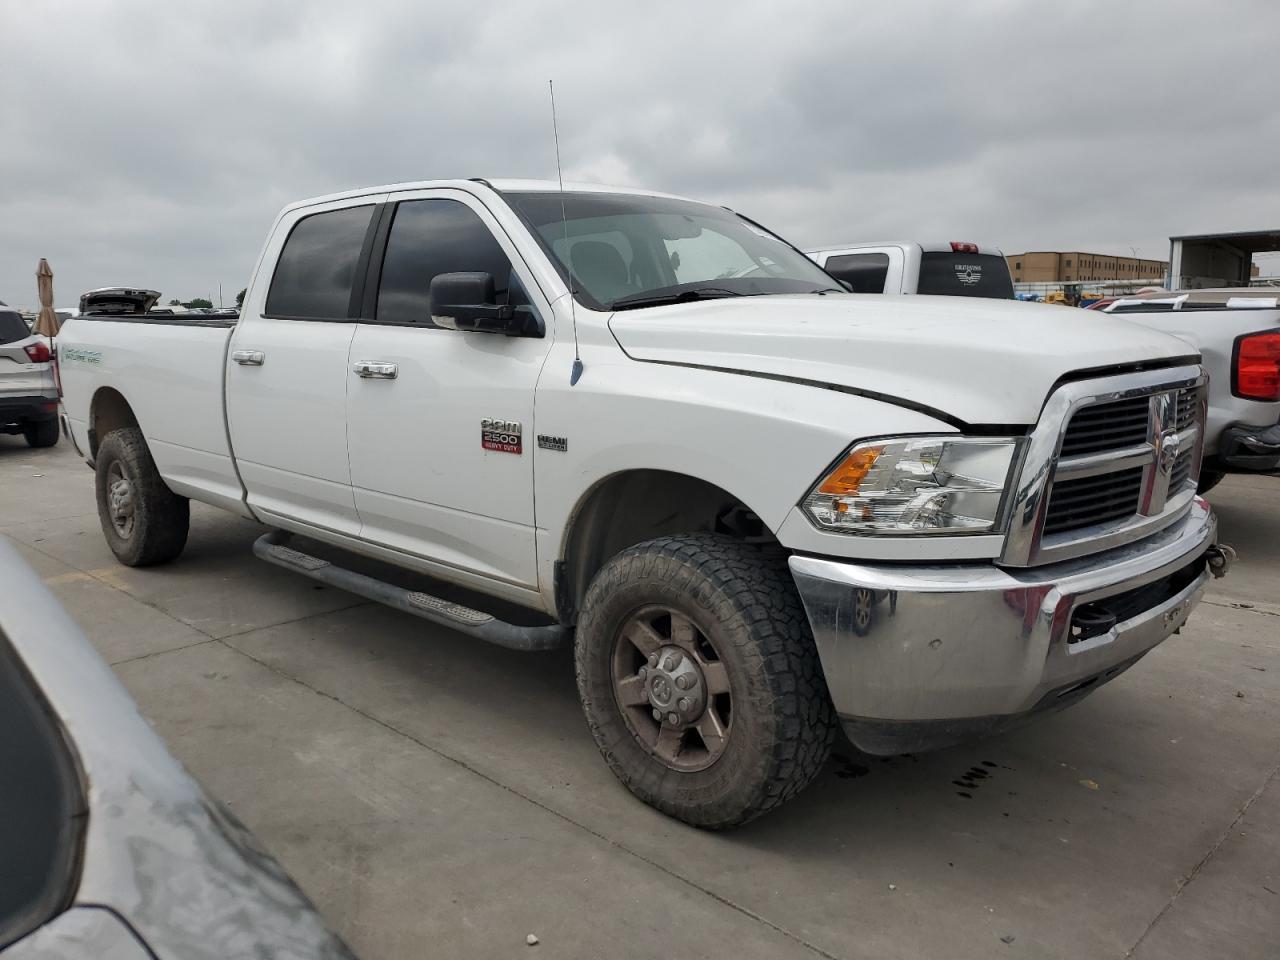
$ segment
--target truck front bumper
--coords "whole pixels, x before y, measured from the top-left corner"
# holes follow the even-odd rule
[[[1216,519],[1204,501],[1196,498],[1188,515],[1175,525],[1142,541],[1089,557],[1032,569],[1005,569],[990,565],[913,566],[851,563],[794,555],[788,561],[811,624],[835,707],[850,738],[864,752],[886,755],[934,748],[1004,729],[1037,713],[1066,706],[1113,678],[1178,629],[1201,597],[1211,573],[1224,573],[1231,553],[1216,547]]]

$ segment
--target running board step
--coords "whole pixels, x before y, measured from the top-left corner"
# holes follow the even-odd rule
[[[562,625],[528,627],[515,625],[499,620],[487,613],[419,591],[410,591],[378,579],[337,566],[327,560],[302,552],[287,545],[289,534],[277,530],[255,540],[253,551],[260,559],[302,574],[320,582],[363,597],[497,645],[520,651],[540,651],[558,648],[568,643],[570,631]]]

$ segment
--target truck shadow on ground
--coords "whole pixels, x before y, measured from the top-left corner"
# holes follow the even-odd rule
[[[666,818],[633,799],[608,771],[589,734],[578,701],[570,649],[534,654],[506,650],[318,584],[253,558],[250,547],[265,528],[202,508],[194,513],[188,550],[174,565],[129,573],[127,589],[176,618],[193,620],[210,606],[209,589],[217,583],[231,605],[250,602],[242,587],[274,608],[260,625],[238,630],[224,640],[229,646],[330,698],[604,836],[675,837],[710,856],[726,842],[768,855],[828,863],[836,871],[875,859],[964,870],[1005,885],[978,851],[983,845],[1017,849],[1042,858],[1076,844],[1095,851],[1139,822],[1167,779],[1182,779],[1168,756],[1150,746],[1169,743],[1160,731],[1182,705],[1173,694],[1154,693],[1141,665],[1078,705],[1008,734],[932,753],[888,758],[866,757],[841,740],[816,782],[783,809],[735,831],[708,835]]]

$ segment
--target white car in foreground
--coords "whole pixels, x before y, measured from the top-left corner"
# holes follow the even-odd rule
[[[864,751],[893,753],[952,743],[1070,703],[1117,675],[1182,625],[1212,574],[1227,566],[1209,507],[1196,497],[1206,377],[1193,347],[1155,331],[1085,314],[1068,326],[1054,310],[991,299],[850,296],[803,254],[759,225],[723,208],[633,189],[459,180],[364,189],[289,205],[272,226],[238,318],[86,315],[67,322],[60,357],[70,437],[95,470],[102,530],[117,558],[133,566],[174,560],[187,542],[189,497],[275,527],[254,548],[261,558],[493,643],[533,651],[572,642],[585,717],[607,763],[633,793],[668,814],[710,829],[741,824],[786,802],[821,769],[838,722]],[[384,562],[383,573],[355,572],[352,553]]]

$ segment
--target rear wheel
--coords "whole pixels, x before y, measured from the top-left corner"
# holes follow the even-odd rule
[[[614,773],[636,796],[665,813],[699,827],[718,829],[740,825],[777,807],[799,792],[820,770],[829,752],[836,720],[807,621],[784,560],[722,536],[692,535],[657,539],[627,549],[609,561],[596,576],[584,601],[576,638],[577,679],[584,710],[596,742]]]
[[[184,548],[189,528],[189,500],[173,493],[160,476],[142,435],[135,426],[114,430],[102,441],[95,459],[97,503],[101,526],[109,547],[120,562],[133,567],[167,562],[177,557]]]
[[[27,443],[34,448],[39,448],[55,446],[59,438],[59,425],[56,419],[23,423],[22,431]]]

